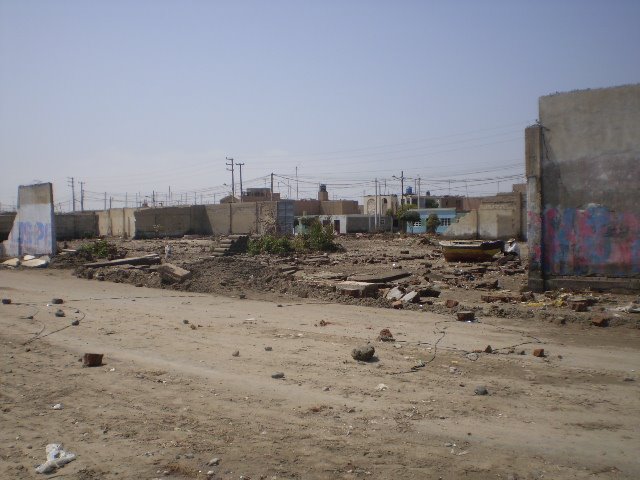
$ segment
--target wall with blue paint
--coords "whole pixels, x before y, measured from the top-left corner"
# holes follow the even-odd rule
[[[541,182],[539,199],[529,191],[529,202],[536,201],[540,204],[539,215],[530,209],[529,228],[541,232],[528,247],[531,253],[530,272],[539,264],[544,282],[560,277],[607,277],[613,279],[640,278],[640,120],[640,84],[609,88],[571,92],[542,97],[539,104],[540,132],[540,151],[536,153],[533,147],[528,149],[527,158],[532,155],[540,159],[538,171],[528,169],[529,183]]]
[[[419,225],[409,221],[406,226],[406,233],[413,234],[427,233],[426,224],[428,217],[432,214],[436,214],[441,221],[441,225],[437,228],[436,233],[439,234],[444,234],[451,224],[455,223],[457,217],[456,208],[435,208],[431,209],[416,209],[420,216],[420,220]],[[447,225],[442,224],[444,219],[446,224]]]
[[[0,249],[0,255],[15,257],[27,254],[36,255],[52,254],[56,253],[55,234],[55,227],[53,205],[53,192],[51,183],[43,183],[34,185],[20,186],[18,190],[18,210],[8,239],[3,242]]]

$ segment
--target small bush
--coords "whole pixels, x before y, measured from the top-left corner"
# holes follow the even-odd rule
[[[334,231],[332,225],[322,226],[316,219],[311,225],[308,233],[301,234],[292,239],[286,236],[264,235],[259,238],[250,240],[248,246],[248,254],[255,255],[263,253],[270,254],[285,254],[294,251],[300,253],[315,251],[332,252],[338,250],[339,246],[334,241]]]
[[[106,258],[112,255],[117,254],[117,250],[116,246],[103,239],[81,245],[77,250],[82,253],[88,254],[95,258]]]
[[[248,246],[248,254],[255,255],[262,253],[273,254],[285,254],[291,252],[293,249],[291,244],[291,240],[287,237],[283,236],[267,235],[263,235],[262,237],[250,240]]]

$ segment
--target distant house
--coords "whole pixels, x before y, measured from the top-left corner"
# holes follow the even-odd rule
[[[426,233],[427,229],[426,225],[428,217],[432,214],[437,214],[440,224],[435,232],[442,235],[451,224],[455,223],[457,217],[456,208],[429,208],[427,209],[416,209],[420,216],[420,220],[415,222],[408,222],[406,226],[406,232],[415,234]]]

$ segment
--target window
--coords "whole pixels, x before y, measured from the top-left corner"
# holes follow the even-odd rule
[[[450,226],[451,224],[451,218],[441,218],[440,221],[440,226]]]
[[[422,226],[422,222],[421,221],[417,221],[413,223],[413,227],[420,227]]]

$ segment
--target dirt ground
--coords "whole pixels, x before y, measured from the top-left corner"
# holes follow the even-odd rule
[[[506,303],[482,301],[482,295],[520,296],[527,275],[519,261],[504,265],[444,264],[437,248],[419,238],[341,238],[346,250],[328,256],[207,258],[216,241],[205,239],[173,240],[173,262],[194,272],[186,283],[165,284],[153,269],[96,269],[87,281],[86,270],[53,269],[0,271],[0,297],[13,300],[0,306],[0,419],[0,478],[39,478],[34,468],[45,460],[45,445],[58,441],[78,458],[48,477],[79,480],[123,478],[302,479],[639,479],[640,399],[637,371],[640,366],[640,332],[636,313],[627,310],[637,296],[581,292],[552,292]],[[396,311],[385,298],[355,298],[334,292],[335,281],[356,273],[396,270],[398,265],[412,274],[396,283],[407,289],[427,285],[443,292]],[[164,251],[164,241],[121,241],[128,255]],[[371,341],[377,355],[368,363],[352,359],[352,349]],[[87,352],[104,353],[104,366],[84,369],[78,358]],[[463,307],[475,310],[478,322],[457,322],[455,312]],[[585,313],[570,308],[576,296],[590,301]],[[611,320],[607,329],[591,325],[592,320],[603,315]],[[389,328],[395,342],[377,341],[380,330]],[[52,266],[73,267],[74,259],[65,259]],[[445,300],[456,299],[461,305],[448,309]],[[544,348],[544,358],[531,355],[536,348]],[[51,305],[52,298],[63,298],[63,305]],[[474,394],[481,385],[489,394]]]

